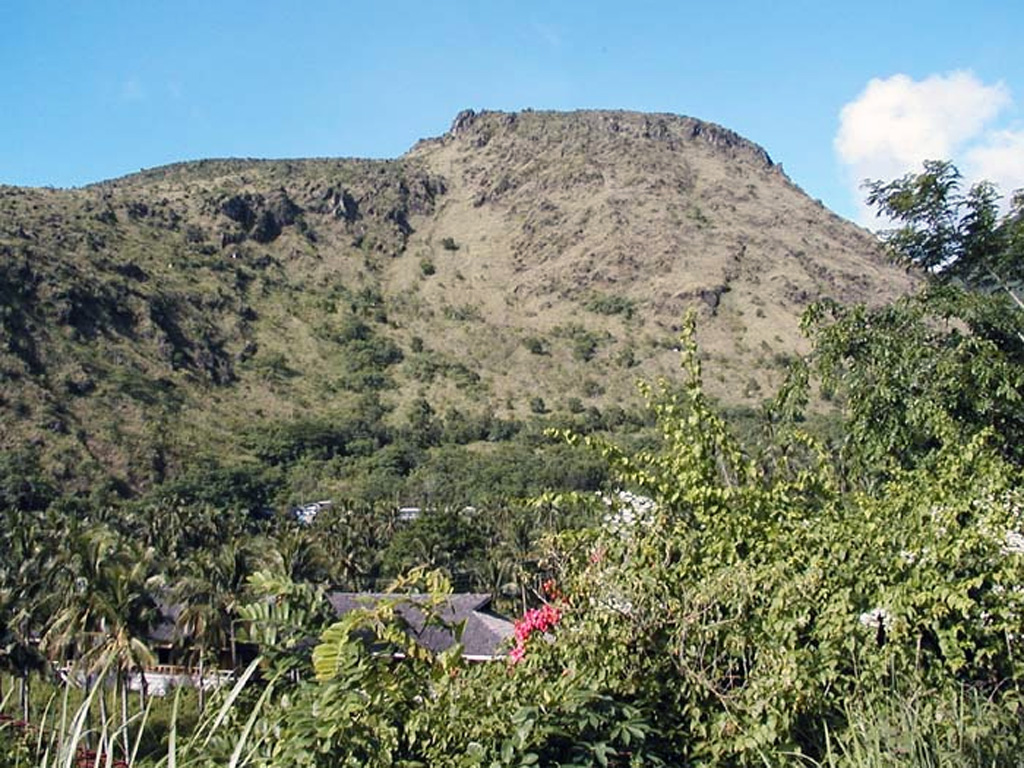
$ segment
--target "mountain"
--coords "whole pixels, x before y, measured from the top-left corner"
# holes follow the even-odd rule
[[[466,444],[542,414],[621,415],[637,402],[635,380],[677,375],[677,338],[686,309],[697,309],[708,389],[728,405],[755,405],[780,381],[786,360],[807,349],[798,329],[801,312],[815,299],[830,297],[845,303],[887,301],[913,288],[914,278],[887,262],[876,239],[807,197],[761,147],[724,128],[688,117],[603,111],[498,113],[466,111],[442,137],[422,140],[400,159],[206,160],[172,165],[72,190],[0,187],[0,442],[9,478],[28,463],[60,488],[91,490],[105,483],[124,496],[170,481],[203,462],[277,466],[311,457],[319,463],[302,488],[352,489],[345,457],[370,457],[389,442],[379,425],[408,433],[462,424]]]

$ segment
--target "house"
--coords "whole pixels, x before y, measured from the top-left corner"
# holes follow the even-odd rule
[[[235,676],[230,648],[218,648],[203,668],[199,667],[192,648],[182,641],[177,626],[182,609],[182,605],[157,600],[158,619],[148,630],[146,640],[156,659],[156,664],[145,668],[144,675],[134,671],[129,677],[129,689],[141,690],[144,685],[149,695],[165,696],[175,687],[201,687],[208,691],[230,683]],[[251,644],[235,642],[234,665],[244,667],[256,657],[257,649]]]
[[[445,596],[439,610],[439,617],[444,625],[428,625],[423,611],[416,603],[423,604],[432,597],[424,594],[412,594],[332,592],[326,596],[336,614],[340,617],[353,610],[370,606],[382,600],[397,600],[396,611],[406,623],[408,631],[416,642],[435,653],[443,652],[453,646],[457,641],[463,644],[463,658],[472,661],[489,661],[505,657],[508,639],[514,635],[513,623],[490,611],[491,595],[478,593],[456,593]],[[461,625],[461,637],[457,638],[457,629]]]
[[[415,641],[436,654],[442,652],[456,644],[459,627],[464,659],[471,661],[489,661],[502,658],[507,654],[508,640],[514,633],[514,624],[490,610],[492,595],[477,593],[455,593],[443,597],[438,614],[443,624],[427,624],[425,612],[417,606],[433,598],[425,594],[340,592],[327,593],[327,599],[338,618],[355,609],[370,606],[383,600],[397,601],[396,610]],[[201,687],[208,690],[225,684],[233,680],[232,655],[227,648],[218,649],[200,675],[195,656],[176,628],[182,606],[165,602],[159,602],[159,619],[149,630],[147,640],[157,659],[157,664],[145,670],[145,677],[137,673],[130,675],[129,685],[137,691],[144,683],[150,695],[163,696],[176,686]],[[234,664],[244,667],[258,655],[258,648],[253,644],[236,642]]]
[[[397,521],[401,523],[411,523],[417,520],[422,515],[422,509],[417,506],[403,506],[398,509],[397,514]]]
[[[294,507],[290,510],[290,514],[301,524],[307,526],[313,523],[319,513],[324,510],[333,506],[333,501],[328,499],[304,504]]]

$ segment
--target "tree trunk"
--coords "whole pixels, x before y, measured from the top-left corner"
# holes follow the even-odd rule
[[[204,669],[204,663],[205,649],[200,646],[199,653],[199,666],[198,689],[197,693],[198,697],[198,712],[202,716],[205,706],[205,692]]]
[[[20,699],[22,715],[22,719],[26,722],[30,722],[30,682],[29,675],[30,673],[28,669],[24,669],[21,674],[20,689]]]
[[[120,672],[118,676],[121,690],[121,710],[123,753],[126,762],[130,759],[130,755],[129,712],[128,700],[129,698],[129,672]]]
[[[100,712],[100,727],[99,731],[100,735],[97,752],[103,752],[110,725],[107,709],[106,692],[106,676],[105,675],[97,678],[94,684],[100,686],[99,696]]]
[[[140,666],[139,670],[140,682],[140,714],[144,713],[147,704],[148,696],[148,682],[144,668]]]
[[[86,710],[85,727],[85,744],[87,748],[89,747],[93,730],[92,706]],[[85,682],[83,694],[83,701],[87,700],[91,692],[94,685],[96,684],[91,673],[85,673]],[[73,669],[70,674],[76,674]]]

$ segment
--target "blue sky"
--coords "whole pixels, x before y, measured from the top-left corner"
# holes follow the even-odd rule
[[[204,0],[72,1],[4,0],[0,38],[0,184],[75,186],[179,160],[213,157],[398,156],[420,138],[441,134],[460,109],[550,109],[613,108],[680,113],[720,123],[763,145],[804,190],[848,218],[863,217],[856,183],[865,176],[887,177],[904,172],[935,152],[956,160],[968,177],[991,176],[1007,190],[1024,186],[1024,4],[1015,0],[856,2],[689,2],[555,2],[443,2]]]

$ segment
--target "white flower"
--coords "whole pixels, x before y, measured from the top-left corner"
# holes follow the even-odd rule
[[[601,501],[611,510],[603,516],[604,527],[609,531],[618,533],[626,531],[638,523],[645,526],[653,525],[653,514],[656,509],[656,503],[650,498],[629,492],[620,490],[613,496],[601,495]]]
[[[873,629],[882,628],[888,631],[891,627],[892,622],[890,613],[884,608],[877,607],[869,611],[859,615],[859,622],[864,626]]]
[[[1004,538],[1004,543],[1001,549],[1002,554],[1006,555],[1011,554],[1024,554],[1024,534],[1017,531],[1007,531]]]

